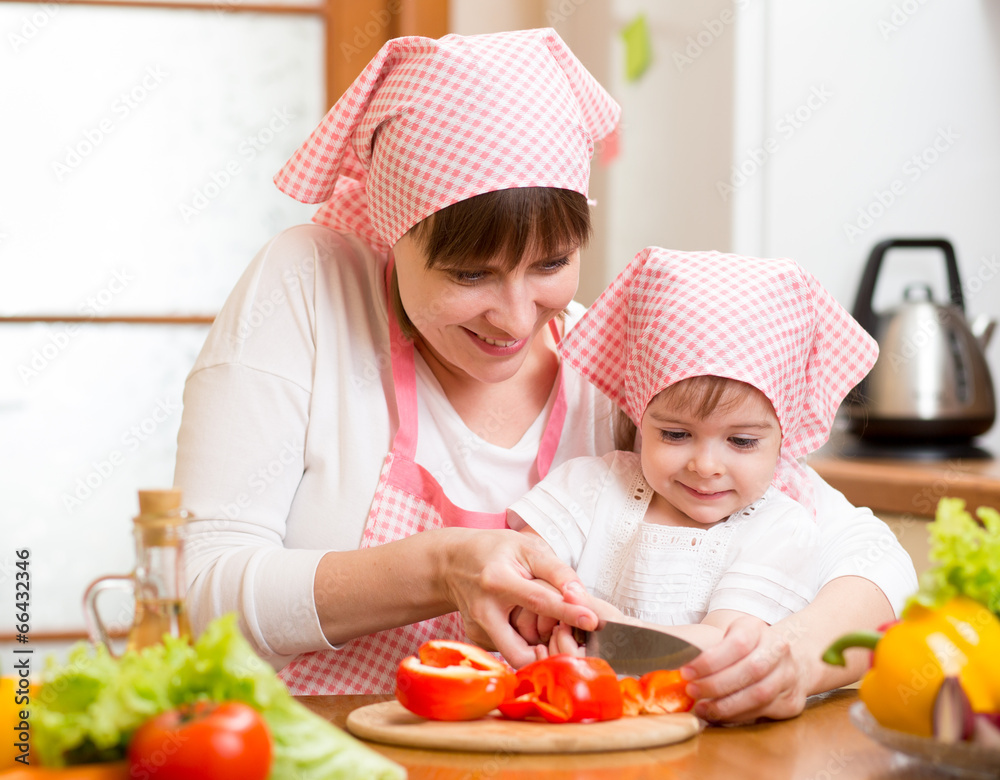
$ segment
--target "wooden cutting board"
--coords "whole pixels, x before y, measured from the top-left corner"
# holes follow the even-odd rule
[[[426,720],[411,713],[395,700],[363,706],[351,712],[346,721],[347,729],[358,738],[399,746],[473,752],[540,753],[576,753],[639,749],[671,744],[694,737],[701,730],[701,723],[693,713],[636,716],[596,723],[551,724],[529,721],[516,721],[503,719],[497,712],[475,721],[448,722]]]

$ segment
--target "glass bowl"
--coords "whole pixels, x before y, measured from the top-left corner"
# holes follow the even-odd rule
[[[953,774],[987,778],[1000,777],[1000,750],[969,743],[948,744],[931,738],[914,735],[881,726],[870,713],[862,702],[858,701],[851,705],[849,712],[851,722],[861,731],[885,747],[930,763]]]

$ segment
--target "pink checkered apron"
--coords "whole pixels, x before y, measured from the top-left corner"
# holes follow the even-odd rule
[[[445,496],[441,487],[428,471],[414,461],[417,442],[417,398],[413,343],[403,336],[390,307],[390,328],[392,368],[400,424],[384,463],[361,542],[361,549],[383,544],[434,528],[451,527],[498,529],[506,528],[506,514],[469,511],[456,506]],[[315,651],[298,656],[278,673],[293,695],[337,694],[368,694],[394,691],[397,667],[403,658],[416,652],[422,643],[431,639],[467,640],[459,613],[454,612],[439,617],[357,638],[336,650]],[[561,369],[557,377],[556,398],[535,459],[533,480],[544,478],[552,462],[567,413]],[[549,325],[557,342],[559,335],[553,320]]]

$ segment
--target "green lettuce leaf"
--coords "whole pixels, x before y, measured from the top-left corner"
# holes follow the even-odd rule
[[[113,659],[102,645],[93,650],[83,642],[72,648],[64,665],[49,657],[42,679],[42,688],[32,703],[33,742],[44,765],[53,766],[117,759],[125,755],[131,736],[140,725],[156,714],[196,700],[241,701],[259,710],[268,724],[275,747],[270,779],[405,778],[405,770],[318,716],[293,698],[269,665],[256,655],[238,630],[234,614],[214,620],[194,645],[166,635],[163,644],[124,654],[121,659]]]
[[[981,603],[996,614],[1000,616],[1000,513],[995,508],[979,507],[974,516],[967,511],[964,499],[943,498],[939,501],[935,519],[929,526],[931,545],[929,557],[934,565],[921,576],[918,591],[910,600],[935,609],[954,596],[962,595]]]

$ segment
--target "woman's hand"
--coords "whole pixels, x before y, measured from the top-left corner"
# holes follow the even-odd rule
[[[468,639],[484,647],[497,650],[516,668],[535,660],[534,649],[511,623],[511,614],[519,607],[537,617],[535,627],[563,622],[587,630],[596,629],[598,618],[593,609],[586,605],[588,598],[582,584],[573,569],[558,558],[540,537],[508,530],[494,531],[474,531],[467,529],[453,529],[445,545],[438,575],[444,584],[447,598],[461,614]],[[514,617],[526,625],[530,619]]]

